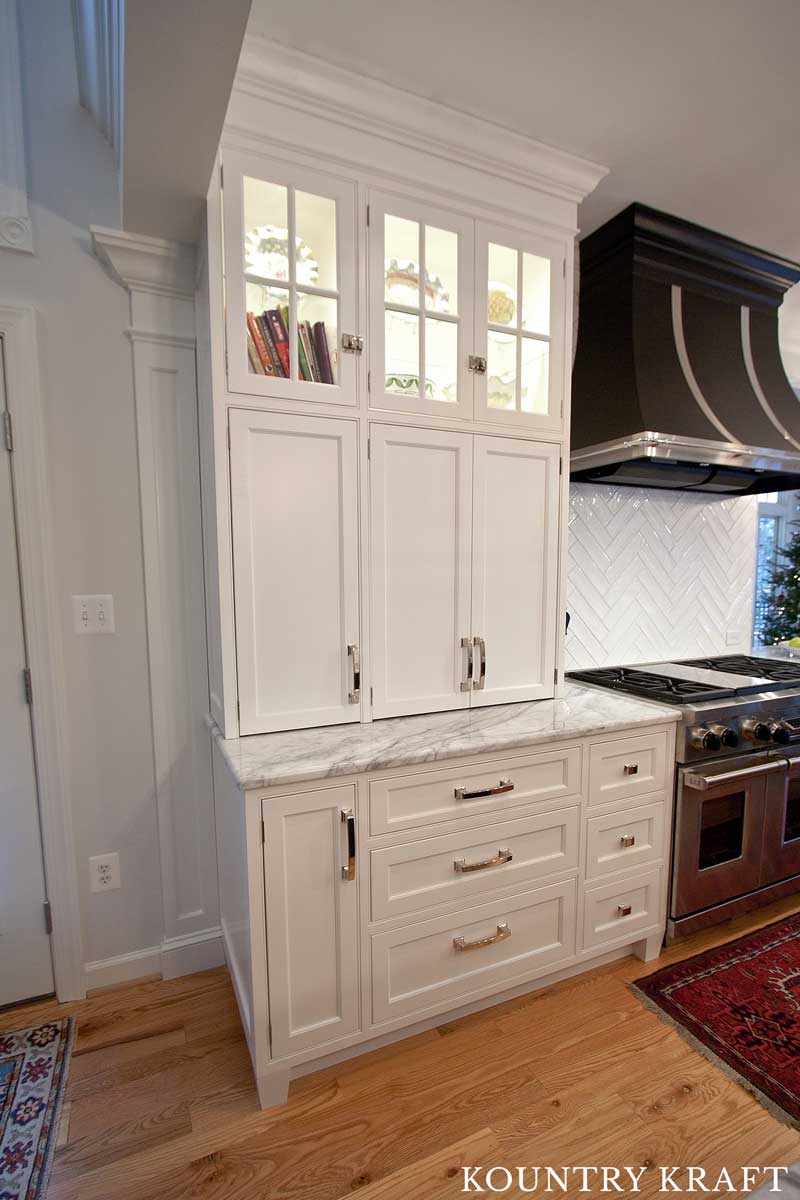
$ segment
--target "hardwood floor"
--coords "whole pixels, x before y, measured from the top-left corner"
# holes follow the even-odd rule
[[[79,1029],[48,1200],[176,1200],[187,1196],[207,1200],[336,1200],[358,1189],[364,1200],[430,1200],[464,1195],[461,1166],[702,1166],[713,1172],[749,1165],[784,1165],[800,1158],[800,1133],[776,1121],[744,1090],[692,1049],[630,993],[626,983],[659,966],[730,938],[800,908],[798,897],[673,946],[653,965],[626,959],[294,1082],[287,1107],[260,1112],[232,989],[223,968],[167,982],[152,979],[96,993],[76,1004],[39,1003],[0,1013],[0,1030],[71,1012]],[[642,1178],[641,1194],[648,1198],[659,1190],[656,1170]]]

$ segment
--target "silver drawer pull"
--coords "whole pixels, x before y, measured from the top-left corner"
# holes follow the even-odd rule
[[[357,644],[348,644],[347,648],[347,652],[352,661],[352,674],[353,684],[352,689],[348,693],[348,703],[352,704],[356,704],[360,702],[361,677],[360,652]]]
[[[454,792],[455,798],[461,800],[468,800],[489,797],[512,792],[515,785],[511,779],[500,779],[497,785],[484,789],[470,790],[465,786],[455,787]]]
[[[629,904],[619,904],[617,907],[617,917],[625,917],[630,915],[632,911],[632,906]]]
[[[623,834],[620,839],[620,843],[622,847],[627,848],[631,847],[635,845],[635,835],[631,835]]]
[[[466,942],[463,937],[455,937],[453,940],[454,949],[458,952],[470,951],[487,947],[507,939],[511,937],[511,930],[506,922],[497,925],[496,933],[487,937],[470,942]]]
[[[626,763],[623,767],[623,772],[625,776],[632,776],[638,774],[639,768],[638,763]]]
[[[486,647],[484,639],[480,637],[473,637],[473,646],[478,649],[479,667],[479,674],[477,680],[474,680],[473,686],[474,690],[484,690],[485,686],[486,670],[487,663],[486,656]]]
[[[460,642],[461,648],[466,650],[466,663],[465,676],[460,683],[460,689],[462,692],[471,691],[473,688],[473,643],[471,637],[461,637]]]
[[[341,809],[341,821],[347,826],[347,865],[341,867],[342,878],[347,881],[354,881],[356,877],[356,842],[355,815],[353,809]]]
[[[471,863],[467,863],[464,859],[458,860],[454,860],[454,871],[457,873],[469,873],[493,868],[513,861],[513,856],[509,849],[505,848],[498,848],[497,856],[487,859]]]

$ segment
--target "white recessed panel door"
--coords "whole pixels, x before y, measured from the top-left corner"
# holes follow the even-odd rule
[[[559,447],[513,438],[475,436],[474,474],[472,630],[476,640],[472,706],[553,697],[556,641],[556,594],[559,491]]]
[[[237,665],[241,734],[356,721],[361,717],[357,681],[359,646],[357,459],[356,423],[345,420],[234,410],[229,415]]]
[[[469,636],[472,475],[472,435],[456,432],[376,425],[371,426],[371,532],[373,716],[380,717],[469,707],[469,692],[460,688],[467,671],[467,652],[460,643]]]
[[[26,660],[15,532],[10,456],[3,448],[0,452],[0,604],[3,616],[3,633],[0,639],[0,813],[3,817],[0,838],[0,1007],[54,991],[49,938],[46,931],[44,910],[45,892],[30,709],[26,702],[23,676]],[[0,342],[0,413],[5,409],[2,373],[2,346]]]

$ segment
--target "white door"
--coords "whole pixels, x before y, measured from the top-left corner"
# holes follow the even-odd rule
[[[377,408],[446,417],[472,418],[474,380],[467,363],[473,350],[473,319],[474,221],[459,215],[412,199],[371,191],[369,197],[369,271],[370,325],[369,329],[370,405]]]
[[[359,1030],[359,977],[355,786],[329,788],[265,801],[263,805],[270,1014],[272,1055],[278,1058],[347,1037]]]
[[[240,734],[358,721],[360,717],[360,651],[359,642],[357,426],[353,421],[238,410],[229,413],[234,591]]]
[[[503,437],[475,436],[474,445],[473,569],[472,574],[472,631],[476,641],[472,706],[552,697],[555,691],[557,543],[559,511],[559,446]]]
[[[54,991],[49,937],[46,930],[44,904],[46,897],[38,809],[30,708],[26,701],[23,675],[26,659],[15,528],[10,455],[3,450],[0,455],[0,603],[3,615],[3,632],[0,638],[0,810],[2,825],[0,844],[0,1007]],[[0,414],[4,409],[2,345],[0,341]]]
[[[472,434],[372,424],[371,429],[370,493],[371,499],[371,567],[373,716],[382,717],[469,707],[467,675],[467,650],[461,645],[470,635],[470,570],[472,507]]]

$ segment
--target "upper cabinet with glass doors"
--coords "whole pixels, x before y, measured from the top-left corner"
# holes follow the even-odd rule
[[[316,170],[256,155],[229,151],[225,153],[223,190],[228,387],[233,392],[351,405],[357,404],[356,184]]]

